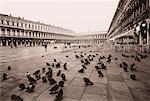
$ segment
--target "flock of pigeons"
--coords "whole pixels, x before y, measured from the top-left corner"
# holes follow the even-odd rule
[[[63,65],[55,59],[54,59],[53,63],[48,63],[47,61],[46,66],[48,67],[40,69],[39,69],[35,71],[35,72],[31,74],[28,72],[27,71],[26,77],[29,83],[27,84],[21,83],[19,86],[20,90],[24,90],[29,93],[35,92],[34,91],[34,90],[38,81],[39,80],[41,79],[43,83],[48,83],[53,86],[49,89],[49,94],[56,94],[54,101],[61,101],[63,97],[63,91],[64,85],[67,80],[66,75],[59,69],[62,68],[67,71],[68,70],[67,65],[67,63],[64,63]],[[112,55],[108,55],[108,57],[103,56],[99,56],[99,54],[95,54],[93,55],[91,50],[89,54],[81,52],[79,53],[78,54],[75,50],[75,57],[76,59],[80,59],[82,68],[78,70],[78,73],[85,73],[86,69],[90,66],[87,65],[91,64],[92,61],[98,61],[94,68],[96,69],[99,76],[100,77],[104,77],[103,70],[107,70],[107,68],[105,64],[102,60],[104,59],[108,64],[111,63],[112,57]],[[144,59],[148,56],[136,53],[135,55],[131,55],[131,56],[123,54],[121,55],[126,58],[132,57],[130,58],[135,58],[136,61],[140,62],[140,59]],[[123,62],[119,64],[122,69],[126,72],[128,72],[129,67],[127,63],[125,62]],[[84,83],[85,81],[85,86],[91,85],[95,85],[94,84],[89,78],[85,77],[83,79]],[[12,95],[11,96],[11,100],[16,101],[23,101],[23,99],[19,96],[14,94]],[[58,70],[56,74],[57,77],[60,77],[60,79],[59,81],[55,80],[54,75],[53,68],[57,68]],[[137,68],[134,63],[132,65],[131,63],[130,69],[132,72],[136,72],[137,70]],[[2,77],[3,79],[3,81],[8,79],[8,76],[5,72]],[[136,75],[134,73],[130,76],[132,80],[137,80],[136,77]],[[8,66],[8,70],[11,70],[11,66]],[[97,56],[98,60],[95,60]],[[118,58],[115,58],[115,60],[118,60]],[[43,55],[42,57],[44,57]],[[67,55],[66,57],[68,57]]]
[[[125,72],[129,72],[129,69],[131,71],[130,78],[133,80],[137,80],[135,73],[137,70],[137,65],[136,67],[135,63],[133,63],[129,66],[126,62],[123,62],[118,65],[120,65],[120,69],[121,67]],[[135,53],[135,55],[128,55],[122,54],[121,53],[122,57],[128,58],[132,58],[136,60],[137,62],[141,62],[141,59],[144,59],[148,57],[147,55],[143,55],[139,53]]]

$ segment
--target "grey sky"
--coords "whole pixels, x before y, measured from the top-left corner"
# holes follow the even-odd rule
[[[94,0],[88,1],[84,1],[86,0],[81,1],[77,0],[78,1],[73,1],[71,0],[67,1],[59,0],[61,1],[55,0],[57,1],[45,0],[46,1],[38,0],[23,0],[17,1],[13,0],[7,1],[9,0],[0,0],[0,13],[5,14],[12,14],[12,16],[19,16],[29,20],[38,21],[46,23],[57,26],[60,26],[65,28],[70,29],[76,32],[87,32],[88,30],[91,31],[107,31],[111,22],[113,16],[115,12],[119,0],[104,0],[92,1]]]

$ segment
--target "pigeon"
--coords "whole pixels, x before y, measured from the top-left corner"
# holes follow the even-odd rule
[[[121,63],[119,64],[120,68],[122,68],[122,64]]]
[[[45,68],[42,68],[42,72],[44,73],[45,72]]]
[[[53,85],[57,83],[55,79],[51,78],[52,79],[49,79],[50,84]]]
[[[118,60],[118,58],[115,58],[115,60]]]
[[[46,63],[47,66],[52,66],[48,63]]]
[[[24,90],[26,88],[24,83],[21,83],[19,86],[20,90]]]
[[[55,49],[57,49],[57,47],[52,47]]]
[[[103,73],[99,70],[98,71],[99,77],[104,77]]]
[[[60,87],[64,87],[64,81],[59,81],[59,85]]]
[[[66,81],[66,77],[65,74],[62,73],[61,76],[64,81]]]
[[[130,77],[132,80],[137,80],[136,77],[136,75],[135,74],[131,74]]]
[[[111,59],[109,59],[105,62],[110,63],[111,61]]]
[[[57,73],[57,76],[60,76],[61,72],[61,71],[60,69]]]
[[[134,63],[132,64],[131,64],[130,68],[131,66],[131,71],[136,71],[136,67],[137,68]]]
[[[54,58],[54,62],[57,62],[56,58],[55,60]]]
[[[46,77],[44,75],[42,78],[42,81],[46,83],[47,81]]]
[[[51,79],[53,75],[49,70],[48,72],[44,75],[48,77],[48,79]]]
[[[8,66],[8,70],[11,70],[11,66]]]
[[[62,99],[63,94],[63,90],[61,88],[58,92],[58,94],[57,94],[55,99],[53,100],[56,101],[61,101]]]
[[[56,68],[60,68],[60,63],[57,63],[56,66]]]
[[[105,67],[104,63],[101,63],[101,65],[102,69],[106,70],[106,65]]]
[[[128,65],[126,62],[122,62],[122,63],[124,66],[128,66]]]
[[[53,62],[52,65],[53,68],[55,66]]]
[[[77,71],[80,73],[84,73],[84,69],[83,68]]]
[[[57,93],[58,88],[59,90],[59,85],[57,84],[55,85],[48,91],[50,91],[50,95],[51,94]]]
[[[23,101],[23,99],[19,96],[13,94],[12,96],[11,94],[11,100],[14,101]]]
[[[35,84],[36,82],[36,80],[30,76],[27,77],[29,82],[31,83],[29,84]]]
[[[89,85],[93,85],[93,81],[92,83],[88,78],[83,78],[84,81],[86,86]]]
[[[7,74],[5,72],[3,75],[3,81],[8,79],[7,76]]]
[[[124,67],[124,71],[127,72],[128,72],[128,69],[125,65]]]
[[[84,63],[83,59],[82,61],[81,59],[81,63]]]
[[[41,76],[38,72],[38,74],[35,74],[36,80],[38,80],[42,77]]]
[[[68,64],[66,63],[63,65],[64,69],[64,70],[68,70],[66,66]]]
[[[76,55],[75,54],[76,58],[80,58],[78,57],[80,56]]]
[[[27,90],[25,91],[31,93],[34,92],[35,85],[31,84],[26,88]]]
[[[38,70],[34,72],[33,75],[39,74],[40,72],[40,70]]]
[[[53,71],[49,66],[48,71],[48,72],[52,73]]]
[[[88,68],[84,65],[81,66],[85,69],[86,69]]]
[[[96,70],[101,69],[99,66],[95,66]]]
[[[82,55],[80,55],[80,57],[85,57]]]
[[[138,56],[136,54],[135,60],[139,62],[140,62],[140,60]]]

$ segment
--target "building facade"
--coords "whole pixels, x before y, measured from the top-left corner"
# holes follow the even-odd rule
[[[74,39],[74,32],[71,30],[66,29],[58,27],[53,26],[46,24],[43,23],[26,20],[23,18],[18,17],[14,17],[10,15],[8,15],[0,14],[0,46],[16,46],[20,45],[27,46],[33,46],[46,44],[55,43],[63,43],[67,42],[71,43]]]
[[[130,45],[133,46],[137,45],[137,47],[145,47],[147,51],[149,51],[150,39],[150,0],[120,0],[113,18],[107,33],[107,39],[110,40],[114,40],[115,44],[123,45],[126,46]]]
[[[76,33],[77,35],[75,37],[75,43],[79,44],[86,43],[96,44],[103,43],[105,40],[106,42],[106,34],[107,32],[96,31],[94,32],[88,32],[80,33]]]

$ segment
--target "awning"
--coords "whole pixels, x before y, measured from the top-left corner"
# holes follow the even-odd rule
[[[121,37],[130,36],[134,36],[134,29],[132,29],[128,31],[122,34],[121,34],[109,39],[110,40],[114,40]]]

